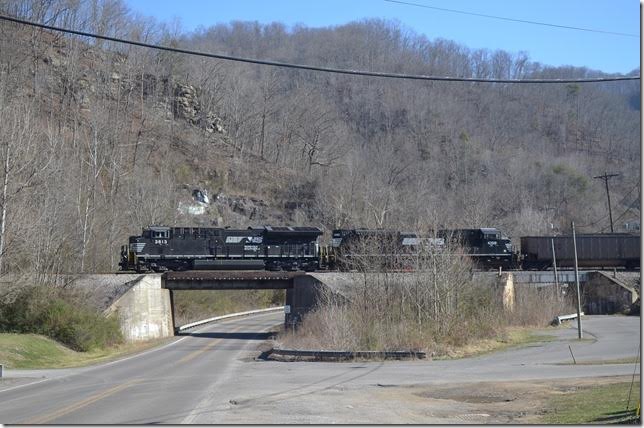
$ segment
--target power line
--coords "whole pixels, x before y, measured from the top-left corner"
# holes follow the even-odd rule
[[[633,209],[631,207],[627,207],[626,210],[615,219],[615,222],[619,221],[622,218]],[[601,231],[602,233],[607,230],[610,226],[605,226],[605,227],[601,229]],[[611,229],[611,233],[613,233],[612,227]]]
[[[608,217],[608,213],[590,223],[582,225],[578,225],[579,228],[585,228],[597,225],[599,223]]]
[[[7,16],[0,15],[0,20],[3,20],[44,29],[82,36],[148,48],[203,57],[239,62],[288,68],[351,75],[401,79],[433,81],[472,82],[487,83],[521,83],[525,84],[534,83],[592,83],[618,81],[639,80],[640,76],[569,79],[499,79],[467,78],[443,76],[418,75],[410,74],[379,72],[374,72],[359,70],[342,69],[272,61],[217,54],[151,44],[96,34],[47,25]]]
[[[610,215],[607,213],[602,216],[603,217],[598,218],[590,223],[582,225],[577,226],[579,227],[583,227],[584,228],[594,226],[608,217]],[[635,184],[618,203],[617,205],[619,205],[623,204],[633,191],[637,188],[638,188],[639,184],[637,181]],[[615,220],[616,222],[619,218]]]
[[[622,218],[628,213],[632,211],[633,209],[631,205],[633,204],[629,204],[626,208],[615,220],[615,222],[619,221]],[[628,195],[634,190],[638,187],[639,183],[635,183],[637,184],[628,192],[627,196],[624,197],[620,203],[620,204],[625,201]],[[610,226],[606,226],[600,231],[603,232]]]
[[[413,6],[436,10],[453,13],[475,16],[507,21],[537,25],[588,32],[600,33],[621,36],[638,38],[641,36],[634,34],[617,32],[595,29],[571,26],[561,25],[535,21],[518,19],[478,13],[432,6],[416,3],[397,0],[385,0],[383,1],[404,5]]]

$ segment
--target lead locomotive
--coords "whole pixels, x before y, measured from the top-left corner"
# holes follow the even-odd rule
[[[121,270],[152,271],[160,272],[170,270],[217,269],[234,270],[238,269],[297,270],[313,271],[319,268],[319,250],[318,237],[323,233],[318,227],[277,227],[265,226],[242,229],[151,226],[143,230],[141,236],[129,236],[129,243],[121,248],[121,260],[119,264]]]

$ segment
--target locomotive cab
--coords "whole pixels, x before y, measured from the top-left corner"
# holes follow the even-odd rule
[[[160,226],[151,226],[149,229],[144,231],[143,237],[154,240],[155,244],[162,244],[158,241],[170,239],[170,227]]]

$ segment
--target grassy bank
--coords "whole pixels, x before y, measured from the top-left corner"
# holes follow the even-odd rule
[[[0,337],[0,364],[11,369],[34,369],[57,368],[75,367],[104,362],[123,356],[142,351],[164,342],[160,340],[133,344],[125,344],[98,349],[86,352],[77,352],[53,340],[43,336],[34,334],[24,334],[2,333]]]
[[[0,333],[39,334],[55,340],[76,351],[88,352],[115,347],[124,342],[117,317],[105,317],[100,309],[87,303],[87,298],[81,292],[70,287],[62,287],[49,284],[24,283],[22,284],[13,284],[13,290],[2,290],[6,292],[0,300]]]
[[[547,405],[547,411],[541,422],[551,424],[587,424],[591,423],[600,424],[631,423],[640,424],[640,417],[635,415],[635,410],[640,400],[640,383],[637,377],[631,388],[631,382],[624,382],[597,386],[581,387],[575,392],[559,395],[550,399]],[[628,403],[629,391],[631,391],[630,404]]]
[[[442,353],[436,356],[436,359],[450,359],[471,357],[504,350],[511,348],[525,346],[535,343],[547,342],[555,340],[557,336],[544,334],[541,328],[538,332],[530,328],[509,328],[504,334],[496,338],[477,340],[459,347],[445,348]]]

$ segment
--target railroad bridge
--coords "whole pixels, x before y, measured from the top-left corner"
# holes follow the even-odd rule
[[[319,298],[319,294],[323,288],[333,289],[333,285],[325,284],[315,277],[320,274],[299,272],[243,271],[186,271],[184,272],[168,272],[161,274],[143,274],[130,281],[125,287],[121,287],[123,291],[119,297],[114,300],[104,312],[107,315],[115,313],[119,318],[123,334],[128,341],[146,340],[163,337],[172,336],[175,331],[173,293],[180,290],[231,290],[282,289],[286,290],[286,304],[292,309],[285,317],[285,323],[293,323],[301,319],[302,315],[314,307]]]
[[[315,307],[323,293],[343,298],[348,295],[347,290],[356,282],[358,273],[322,272],[305,273],[300,272],[240,271],[188,271],[183,272],[167,272],[163,274],[148,274],[136,275],[134,279],[121,286],[119,294],[113,298],[104,313],[109,314],[116,313],[120,321],[122,331],[127,341],[146,340],[174,335],[175,329],[173,303],[173,292],[180,290],[233,290],[256,289],[286,289],[286,302],[291,312],[285,315],[285,323],[298,323],[303,315]],[[616,310],[636,300],[638,291],[626,284],[626,280],[616,278],[605,272],[583,271],[579,280],[591,290],[602,290],[587,295],[592,296],[586,313],[604,313]],[[554,284],[553,272],[505,272],[501,274],[494,272],[475,272],[475,278],[500,288],[499,297],[506,307],[513,304],[515,287],[526,286],[546,286]],[[559,272],[559,283],[574,283],[574,276],[569,272]],[[414,272],[389,274],[399,276],[401,280],[414,280]],[[638,278],[640,272],[633,272]]]

